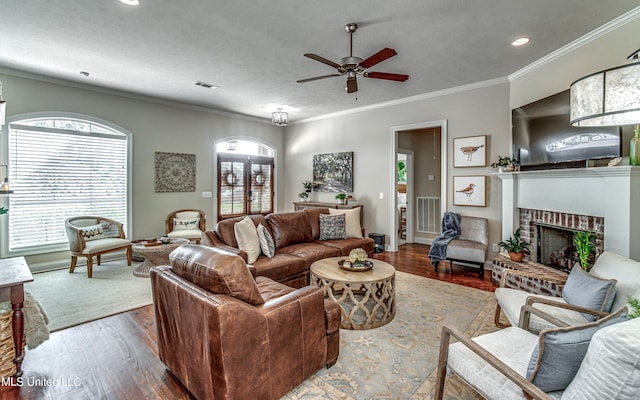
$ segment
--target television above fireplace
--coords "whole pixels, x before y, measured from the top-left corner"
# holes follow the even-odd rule
[[[588,160],[605,159],[620,157],[622,153],[621,138],[621,131],[619,127],[574,127],[570,125],[570,99],[569,90],[567,90],[512,110],[513,153],[523,170],[530,169],[544,169],[578,167],[585,167]]]

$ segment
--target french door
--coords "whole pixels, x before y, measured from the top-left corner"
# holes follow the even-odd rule
[[[217,179],[218,185],[218,221],[228,218],[252,214],[267,214],[273,212],[274,184],[274,159],[269,157],[224,154],[218,153]]]

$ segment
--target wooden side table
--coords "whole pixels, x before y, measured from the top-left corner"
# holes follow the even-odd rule
[[[310,266],[311,278],[311,283],[322,288],[326,297],[336,302],[341,307],[342,313],[341,329],[362,330],[377,328],[392,321],[395,315],[395,268],[389,264],[380,260],[368,259],[374,263],[373,270],[359,272],[353,272],[340,269],[338,262],[347,257],[333,257],[316,261]]]
[[[150,275],[150,269],[155,266],[162,265],[169,265],[169,254],[177,248],[185,244],[189,243],[189,239],[171,239],[171,242],[167,244],[160,244],[153,246],[145,246],[142,242],[132,244],[132,250],[144,256],[145,260],[142,264],[136,267],[133,272],[133,275],[137,277],[148,278]]]
[[[11,301],[13,314],[12,319],[12,331],[15,350],[15,358],[13,361],[16,366],[16,372],[14,377],[18,377],[22,376],[22,372],[21,367],[24,356],[23,338],[24,336],[24,316],[22,311],[24,300],[24,283],[33,281],[33,277],[24,257],[13,257],[15,258],[0,259],[0,301]]]

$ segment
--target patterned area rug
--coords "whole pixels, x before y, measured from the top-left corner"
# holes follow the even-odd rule
[[[323,369],[285,396],[286,400],[319,399],[365,400],[370,399],[433,399],[441,331],[443,325],[454,326],[472,337],[495,330],[493,323],[493,312],[495,308],[495,297],[493,293],[400,272],[396,272],[396,316],[391,323],[376,329],[359,331],[341,330],[341,342],[340,353],[337,363],[329,369]],[[479,395],[455,377],[447,378],[445,398],[450,399],[482,399]]]
[[[101,266],[93,265],[93,277],[89,280],[85,266],[78,266],[71,275],[67,269],[34,274],[34,281],[25,284],[25,288],[43,307],[49,318],[49,330],[54,331],[137,308],[146,305],[152,304],[151,284],[149,278],[140,278],[133,276],[133,270],[138,264],[127,265],[126,260],[116,260],[112,261],[103,261]]]

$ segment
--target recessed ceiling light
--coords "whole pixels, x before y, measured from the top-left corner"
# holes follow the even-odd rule
[[[135,6],[139,5],[139,0],[118,0],[122,3],[128,5]]]
[[[514,40],[511,44],[514,46],[521,46],[526,44],[530,42],[531,39],[528,37],[522,37]]]
[[[80,74],[84,76],[85,77],[89,77],[90,73],[86,71],[80,71]]]
[[[219,86],[208,83],[201,81],[196,81],[194,84],[194,85],[206,88],[213,89],[218,89],[219,87]]]

